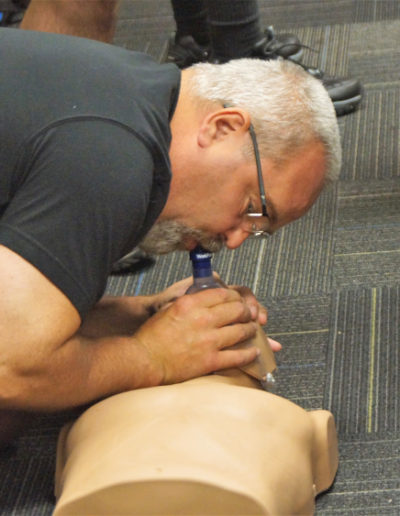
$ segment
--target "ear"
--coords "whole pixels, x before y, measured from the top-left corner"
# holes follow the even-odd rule
[[[200,147],[207,147],[214,143],[232,136],[240,136],[248,131],[250,123],[250,116],[247,111],[240,108],[231,107],[219,110],[208,114],[201,122],[198,132],[198,143]]]

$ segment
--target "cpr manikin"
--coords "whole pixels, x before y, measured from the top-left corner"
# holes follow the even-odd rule
[[[338,457],[336,432],[332,413],[321,410],[308,412],[286,399],[265,391],[256,377],[264,379],[274,368],[273,359],[264,335],[259,331],[258,346],[264,348],[259,361],[246,371],[230,370],[177,384],[136,390],[116,395],[94,405],[81,415],[76,422],[63,428],[58,442],[56,481],[57,504],[53,516],[75,515],[184,516],[281,515],[310,514],[314,512],[315,496],[332,484],[337,468]]]

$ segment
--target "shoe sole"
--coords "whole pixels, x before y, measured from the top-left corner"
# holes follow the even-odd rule
[[[337,101],[334,101],[334,105],[336,114],[338,116],[340,116],[353,112],[359,104],[361,102],[362,96],[363,95],[359,94],[351,98]]]

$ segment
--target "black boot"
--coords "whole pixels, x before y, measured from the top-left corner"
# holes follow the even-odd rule
[[[300,66],[313,76],[322,81],[334,105],[337,117],[353,112],[360,103],[362,99],[363,91],[362,86],[359,80],[353,78],[337,77],[328,75],[316,68],[308,67],[301,64]]]
[[[236,56],[239,57],[263,57],[268,59],[281,57],[285,58],[289,58],[295,62],[299,62],[303,52],[301,43],[297,37],[293,34],[288,33],[276,35],[272,26],[265,29],[264,36],[254,47],[254,55],[244,56]],[[173,34],[170,39],[166,62],[173,62],[181,69],[186,68],[197,62],[203,62],[209,60],[212,62],[222,62],[217,58],[215,59],[210,52],[209,47],[198,44],[193,37],[188,35],[176,38]]]

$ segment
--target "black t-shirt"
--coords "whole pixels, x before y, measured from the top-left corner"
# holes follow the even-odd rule
[[[102,296],[112,264],[140,241],[159,215],[167,198],[171,173],[168,152],[171,137],[169,123],[175,108],[179,90],[180,72],[174,65],[159,65],[146,55],[85,39],[12,29],[0,29],[0,242],[29,261],[57,286],[67,296],[82,315]]]

